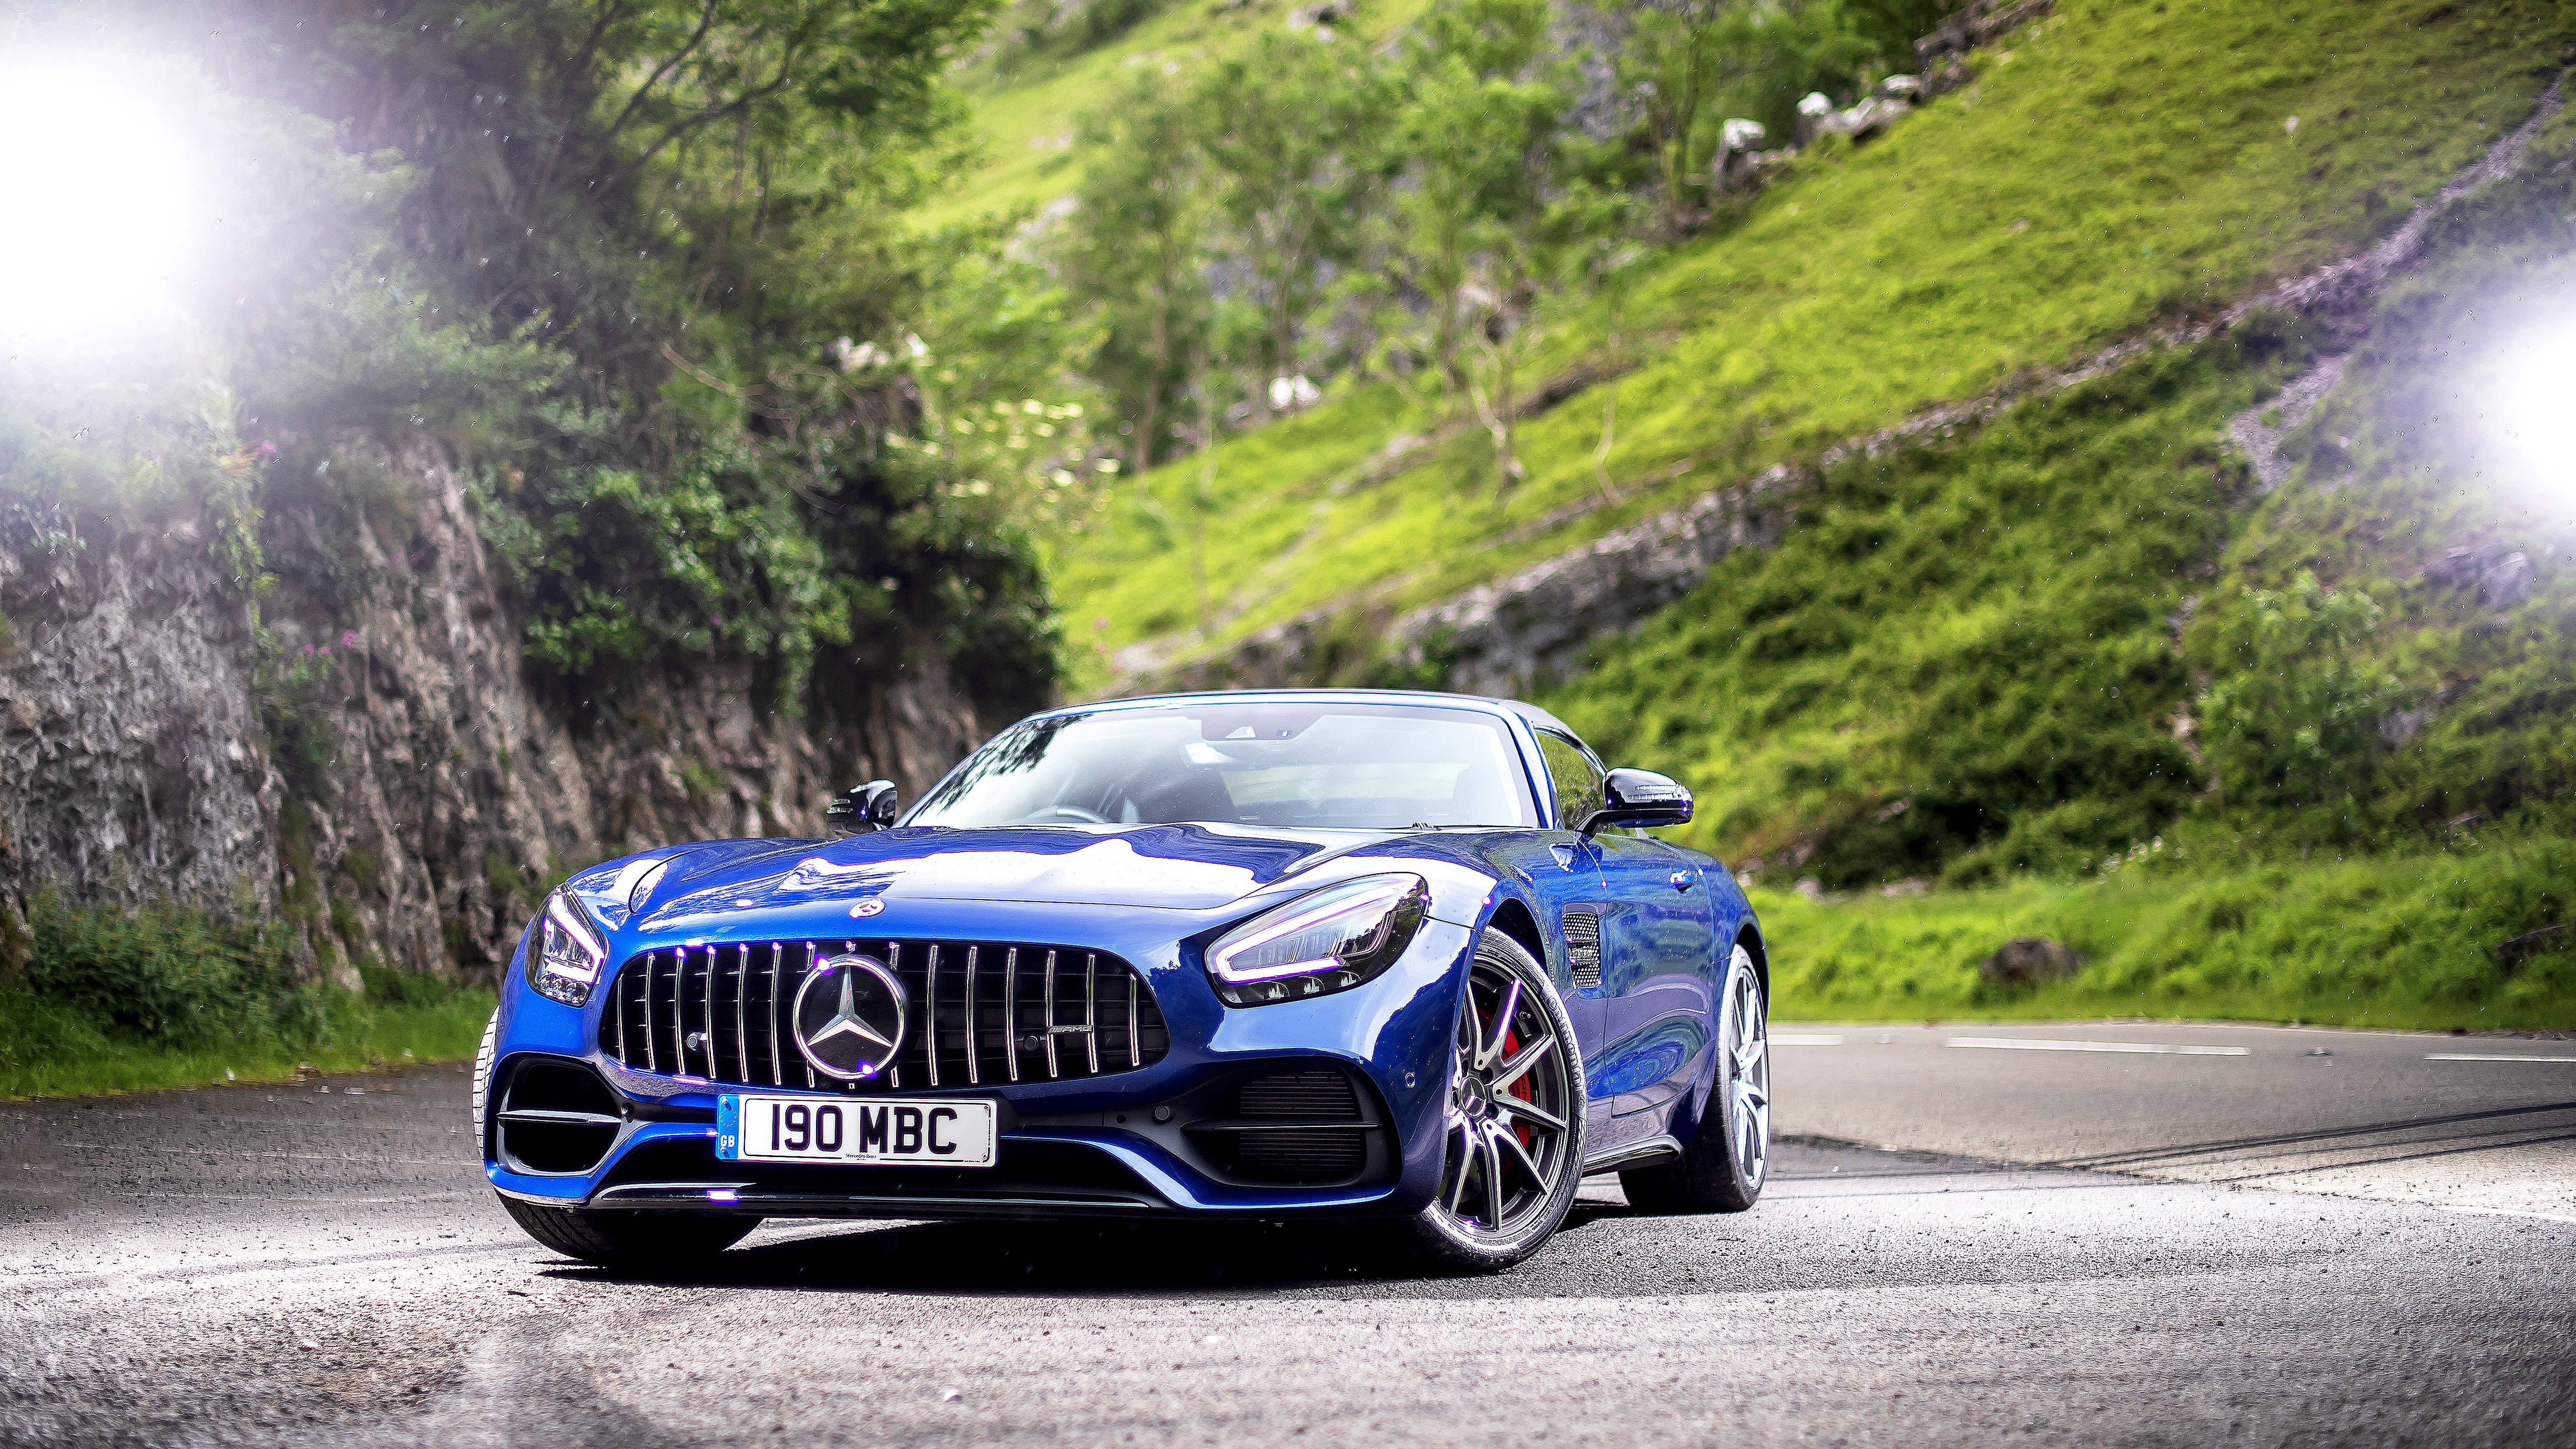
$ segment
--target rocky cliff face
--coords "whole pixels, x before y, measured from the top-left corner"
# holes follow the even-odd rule
[[[542,892],[572,867],[673,839],[817,833],[830,792],[873,777],[894,778],[910,799],[982,737],[972,708],[935,659],[911,661],[904,639],[865,640],[805,715],[787,715],[747,663],[641,675],[579,695],[550,692],[523,670],[518,636],[453,462],[426,444],[374,461],[381,480],[351,519],[273,508],[265,528],[284,583],[260,604],[271,635],[265,699],[251,607],[209,556],[203,518],[116,532],[47,554],[0,550],[0,610],[11,623],[11,653],[0,664],[0,915],[19,919],[30,896],[50,889],[71,902],[171,900],[221,911],[277,912],[304,925],[317,971],[354,986],[365,955],[414,970],[484,972],[505,961]],[[273,682],[281,668],[304,676],[290,691]],[[282,708],[304,727],[280,731]]]

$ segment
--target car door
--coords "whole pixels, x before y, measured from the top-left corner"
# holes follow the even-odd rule
[[[1592,1116],[1591,1152],[1606,1152],[1664,1132],[1674,1105],[1706,1069],[1713,1007],[1713,937],[1708,888],[1697,866],[1685,854],[1642,834],[1612,828],[1587,841],[1599,877],[1597,983],[1592,992],[1593,1034],[1584,1042]],[[1542,749],[1553,770],[1597,780],[1604,772],[1596,756],[1571,737],[1541,730]]]
[[[1610,1097],[1591,1090],[1605,1038],[1606,1007],[1602,975],[1601,922],[1607,899],[1599,869],[1601,851],[1598,843],[1575,828],[1602,805],[1604,773],[1595,758],[1576,741],[1549,729],[1535,730],[1561,830],[1548,834],[1552,849],[1564,860],[1563,892],[1552,904],[1573,965],[1571,987],[1564,999],[1586,1065],[1589,1151],[1599,1152],[1610,1120]]]

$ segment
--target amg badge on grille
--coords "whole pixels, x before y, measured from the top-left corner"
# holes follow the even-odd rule
[[[817,964],[797,991],[793,1009],[794,1036],[799,1052],[817,1071],[844,1082],[872,1077],[894,1059],[906,1030],[907,1004],[903,988],[891,968],[871,957],[843,954]]]

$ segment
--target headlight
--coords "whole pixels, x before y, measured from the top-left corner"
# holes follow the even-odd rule
[[[1383,972],[1409,945],[1427,912],[1428,883],[1413,874],[1364,877],[1303,896],[1233,929],[1207,949],[1207,966],[1220,997],[1231,1005],[1251,1005],[1320,995],[1355,987]]]
[[[606,963],[607,947],[603,936],[576,900],[560,888],[547,899],[528,958],[527,973],[531,986],[544,996],[572,1007],[585,1005]]]

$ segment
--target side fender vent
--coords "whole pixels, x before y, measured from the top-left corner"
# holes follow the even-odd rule
[[[1563,917],[1563,929],[1571,962],[1573,986],[1581,990],[1596,990],[1601,984],[1600,934],[1598,913],[1590,910],[1570,910]]]

